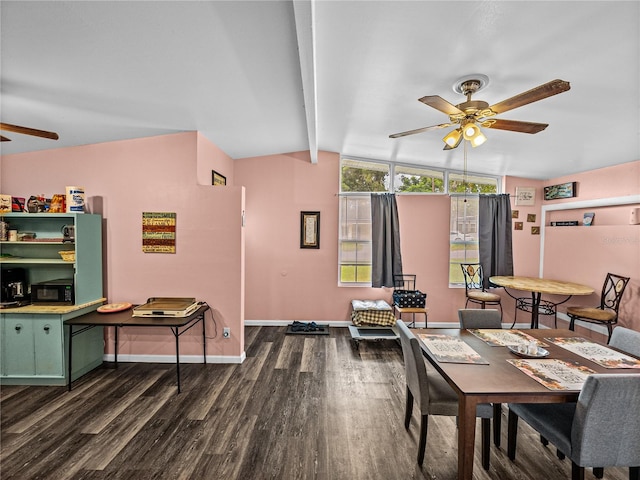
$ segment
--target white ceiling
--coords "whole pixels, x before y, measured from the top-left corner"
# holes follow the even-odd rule
[[[549,128],[535,135],[485,129],[487,143],[468,152],[468,168],[472,171],[545,179],[640,159],[640,1],[313,1],[194,1],[29,2],[0,1],[1,31],[1,121],[59,133],[58,142],[3,131],[13,141],[0,143],[3,154],[14,153],[197,130],[233,158],[309,150],[316,159],[318,149],[353,156],[462,170],[463,148],[443,152],[442,136],[451,129],[432,131],[392,140],[390,134],[449,121],[446,115],[417,101],[422,95],[438,95],[456,105],[466,99],[452,90],[455,79],[475,72],[490,76],[490,84],[472,98],[493,104],[556,78],[570,81],[572,90],[499,115],[503,119],[549,123]]]

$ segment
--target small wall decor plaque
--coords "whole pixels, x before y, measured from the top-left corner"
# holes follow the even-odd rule
[[[519,210],[512,210],[512,218],[516,219],[519,218]]]
[[[540,227],[538,226],[532,226],[531,229],[531,234],[534,235],[539,235],[540,233]]]
[[[142,251],[146,253],[176,253],[176,213],[160,212],[142,212]]]
[[[514,229],[517,230],[523,230],[523,222],[515,222],[514,225]]]
[[[535,223],[536,219],[536,214],[527,214],[527,222],[534,223]]]
[[[320,211],[301,211],[301,215],[300,219],[301,223],[300,228],[300,248],[320,249]]]
[[[535,187],[516,187],[516,194],[515,205],[520,206],[531,206],[535,205],[535,194],[536,190]]]
[[[566,183],[544,187],[544,200],[550,200],[576,197],[577,187],[577,182],[568,182]]]
[[[215,186],[226,186],[226,177],[217,172],[213,170],[212,171],[212,185]]]

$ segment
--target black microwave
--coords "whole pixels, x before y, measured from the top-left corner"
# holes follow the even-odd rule
[[[74,305],[74,284],[72,279],[58,279],[32,284],[31,287],[31,300],[33,304],[67,305]]]

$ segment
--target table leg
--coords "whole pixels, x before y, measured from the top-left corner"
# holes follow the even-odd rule
[[[473,475],[473,468],[475,445],[476,413],[477,403],[473,397],[469,397],[464,395],[459,395],[459,420],[458,443],[458,480],[471,480]]]
[[[203,344],[203,350],[204,364],[206,364],[206,337],[205,328],[206,318],[203,312],[202,317],[202,324]]]
[[[73,330],[73,326],[69,325],[69,337],[68,360],[68,391],[71,391],[72,388],[71,383],[72,385],[72,346]]]
[[[538,327],[539,308],[541,296],[541,292],[532,292],[532,302],[531,325],[531,329],[537,329]]]
[[[180,372],[179,350],[179,339],[178,328],[173,328],[172,326],[172,330],[174,334],[176,343],[176,367],[177,379],[178,393],[181,393]]]
[[[115,368],[119,367],[118,366],[118,325],[114,326],[115,330],[114,345],[114,352]]]

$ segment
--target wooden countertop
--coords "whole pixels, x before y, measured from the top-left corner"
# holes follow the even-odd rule
[[[0,309],[0,314],[65,314],[80,310],[93,305],[100,305],[106,302],[106,298],[101,298],[87,303],[74,305],[63,305],[59,306],[49,305],[28,305],[21,307]]]

